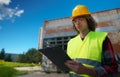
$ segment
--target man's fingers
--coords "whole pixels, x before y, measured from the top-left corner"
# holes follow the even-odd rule
[[[72,60],[68,60],[66,63],[75,65],[78,64],[78,63]]]
[[[69,68],[73,70],[75,67],[75,65],[67,63],[66,64]]]

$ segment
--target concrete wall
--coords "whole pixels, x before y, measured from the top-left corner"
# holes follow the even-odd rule
[[[66,36],[70,36],[71,34],[75,34],[73,32],[73,28],[71,19],[69,18],[61,18],[59,19],[58,19],[47,21],[44,22],[44,34],[45,34],[44,38],[48,38],[57,37]]]
[[[116,9],[110,10],[99,12],[93,13],[92,15],[94,18],[98,23],[98,27],[111,26],[120,26],[120,8]]]

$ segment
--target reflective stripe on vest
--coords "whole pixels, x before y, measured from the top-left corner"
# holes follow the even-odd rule
[[[103,41],[104,41],[107,35],[107,33],[105,32],[94,32],[92,31],[88,33],[84,39],[83,41],[80,37],[80,35],[79,35],[72,39],[68,42],[67,51],[68,55],[73,59],[79,62],[88,67],[91,67],[92,68],[100,66],[101,64],[102,48]],[[79,75],[85,77],[89,77],[91,76],[85,75]],[[75,73],[71,71],[72,74],[76,74]]]
[[[96,67],[101,66],[101,62],[96,61],[88,59],[84,59],[76,58],[76,61],[81,63],[84,64],[85,64]]]

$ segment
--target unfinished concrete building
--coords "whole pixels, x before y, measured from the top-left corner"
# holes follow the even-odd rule
[[[43,26],[40,30],[39,41],[39,49],[51,46],[57,46],[55,45],[59,46],[65,50],[66,50],[67,46],[67,42],[68,42],[70,38],[74,37],[77,33],[74,31],[72,22],[70,18],[68,17],[64,18],[62,18],[51,20],[49,20],[45,21]],[[119,49],[120,45],[120,8],[116,8],[118,9],[107,10],[99,12],[93,13],[92,15],[98,24],[96,31],[102,31],[109,32],[109,37],[112,43],[115,53],[116,54],[118,55],[117,58],[120,56],[120,47]],[[44,70],[48,70],[55,71],[57,69],[52,62],[48,60],[44,55],[43,58],[43,67],[48,69],[44,69]]]

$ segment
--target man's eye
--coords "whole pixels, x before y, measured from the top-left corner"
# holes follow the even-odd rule
[[[73,23],[77,22],[75,21],[77,20],[73,20]]]

